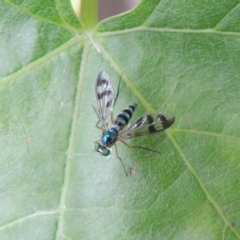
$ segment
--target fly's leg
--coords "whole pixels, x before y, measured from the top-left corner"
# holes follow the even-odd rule
[[[122,74],[121,74],[118,86],[116,97],[115,96],[113,107],[114,107],[118,98],[119,94],[120,85],[122,77]]]
[[[112,125],[114,123],[114,119],[112,111],[111,113],[111,119]]]
[[[103,130],[102,127],[99,126],[100,121],[99,119],[95,126],[97,128],[101,130]],[[99,115],[95,107],[93,106],[92,106],[95,112],[98,117],[98,120],[99,118],[100,120]]]
[[[95,126],[97,128],[101,130],[102,130],[102,127],[99,126],[100,121],[98,121]]]
[[[124,171],[127,177],[128,175],[122,160],[119,156],[118,153],[117,145],[116,142],[114,146],[115,146],[116,155],[117,157],[120,161],[123,167]],[[114,120],[113,113],[111,113],[111,119],[112,125],[114,122]]]
[[[150,149],[145,147],[139,146],[132,146],[127,143],[124,141],[120,139],[121,142],[126,146],[130,148],[137,148],[149,151],[158,153],[162,153],[159,151]]]
[[[113,145],[115,146],[116,155],[117,157],[120,161],[123,167],[124,171],[126,175],[127,176],[128,176],[127,172],[123,163],[122,159],[119,157],[117,148],[117,144]]]

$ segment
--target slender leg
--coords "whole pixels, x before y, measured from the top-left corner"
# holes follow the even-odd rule
[[[101,130],[102,130],[102,126],[101,128],[98,124],[99,124],[99,121],[98,121],[95,126],[97,128]]]
[[[121,74],[118,86],[116,97],[115,96],[113,107],[114,107],[118,98],[120,86],[120,84],[122,77],[121,79],[122,75],[123,74]]]
[[[98,120],[98,121],[95,126],[97,128],[102,130],[102,127],[99,126],[100,120]],[[95,112],[98,117],[98,119],[99,119],[99,115],[95,107],[92,105],[93,108]]]
[[[121,140],[120,140],[123,144],[130,148],[138,148],[153,152],[160,153],[162,152],[155,150],[154,150],[140,146],[132,146],[126,143],[125,141]]]
[[[126,175],[127,176],[128,176],[127,172],[123,163],[122,159],[119,157],[117,148],[117,144],[115,143],[114,147],[115,145],[115,149],[117,157],[120,161],[123,167],[124,171]]]
[[[112,125],[114,123],[114,119],[112,111],[111,113],[111,119]]]
[[[101,130],[103,130],[102,127],[99,126],[100,120],[98,120],[98,121],[95,126],[97,128]],[[95,112],[98,117],[98,119],[99,119],[99,115],[95,107],[93,106],[92,106]]]
[[[127,172],[123,163],[122,159],[119,157],[117,148],[117,144],[115,143],[114,145],[116,153],[117,158],[119,159],[123,167],[124,171],[126,175],[127,176],[128,176]],[[111,113],[111,120],[113,124],[114,122],[114,120],[113,113]]]

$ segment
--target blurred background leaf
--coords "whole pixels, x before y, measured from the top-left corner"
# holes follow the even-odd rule
[[[85,15],[80,21],[75,15],[68,1],[6,1],[0,1],[0,77],[0,173],[1,193],[0,239],[185,239],[240,239],[239,202],[240,148],[239,144],[240,44],[239,1],[176,1],[144,0],[132,11],[105,20],[91,28],[95,20]],[[116,90],[121,75],[120,95],[114,110],[115,115],[131,103],[136,102],[138,106],[132,120],[149,111],[166,110],[176,114],[176,123],[165,133],[134,139],[129,143],[161,151],[161,154],[137,149],[129,149],[119,142],[118,149],[125,166],[133,175],[126,177],[120,162],[116,157],[114,149],[111,158],[105,158],[95,152],[93,142],[101,137],[101,131],[94,127],[98,119],[91,106],[96,104],[94,85],[97,74],[102,70],[108,71]],[[93,2],[86,11],[97,8]]]

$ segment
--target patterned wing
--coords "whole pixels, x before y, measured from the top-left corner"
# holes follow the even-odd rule
[[[157,112],[159,113],[147,114],[139,118],[135,123],[131,124],[128,125],[120,134],[119,138],[122,139],[127,139],[139,136],[142,136],[157,133],[165,130],[171,126],[174,122],[175,118],[173,114],[168,112]]]
[[[98,111],[99,122],[101,123],[102,128],[106,130],[107,128],[107,123],[111,114],[114,102],[114,92],[113,87],[108,74],[104,71],[101,71],[98,75],[96,82],[95,88]]]

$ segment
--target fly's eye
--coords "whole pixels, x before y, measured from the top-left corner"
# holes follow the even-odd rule
[[[99,143],[95,143],[94,147],[95,145],[95,150],[98,152],[100,152],[101,146]]]
[[[105,156],[109,156],[110,154],[110,150],[103,146],[98,143],[95,143],[95,150],[101,154],[101,155]]]
[[[105,148],[105,150],[104,148],[101,154],[104,156],[109,156],[110,154],[110,150],[109,150]]]

